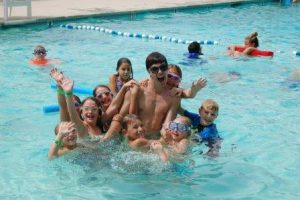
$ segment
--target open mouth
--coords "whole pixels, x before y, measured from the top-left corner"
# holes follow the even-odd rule
[[[95,119],[95,115],[91,114],[86,114],[86,119],[90,121],[93,121]]]
[[[160,77],[157,76],[157,80],[160,82],[164,82],[165,81],[165,77],[164,76]]]

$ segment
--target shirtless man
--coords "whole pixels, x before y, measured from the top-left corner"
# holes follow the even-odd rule
[[[133,87],[131,91],[126,93],[123,105],[118,115],[115,116],[111,125],[109,129],[104,138],[105,140],[111,138],[120,131],[121,127],[122,118],[128,113],[135,113],[139,116],[145,127],[145,137],[148,138],[158,139],[160,136],[160,130],[163,124],[168,124],[169,121],[175,119],[180,102],[180,98],[176,96],[171,95],[169,90],[166,86],[167,81],[168,65],[167,61],[164,55],[157,52],[152,52],[146,59],[146,68],[150,76],[148,84],[146,87]]]

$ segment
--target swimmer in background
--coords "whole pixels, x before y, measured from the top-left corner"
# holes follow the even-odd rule
[[[300,81],[300,69],[295,69],[297,70],[293,71],[288,80],[293,81]]]
[[[61,122],[55,129],[55,133],[56,137],[54,142],[51,146],[48,153],[48,159],[52,159],[52,158],[61,156],[66,153],[71,151],[80,146],[77,142],[77,131],[73,122]]]
[[[126,139],[127,143],[131,149],[136,150],[140,150],[146,152],[150,150],[150,146],[154,153],[158,154],[161,160],[163,161],[167,161],[168,159],[168,155],[159,142],[154,140],[149,140],[144,137],[145,133],[145,129],[144,128],[143,123],[136,115],[132,114],[129,114],[124,117],[122,124],[122,129],[121,131],[124,136]]]
[[[246,55],[251,55],[252,51],[256,49],[259,45],[258,37],[257,39],[258,33],[256,32],[253,33],[245,37],[244,46],[239,45],[235,45],[228,47],[228,55],[230,56],[237,57],[241,54]],[[245,49],[242,52],[237,49]]]
[[[116,69],[117,73],[112,75],[109,80],[109,87],[112,92],[114,95],[118,93],[121,89],[124,84],[125,83],[132,79],[133,79],[133,73],[131,61],[127,58],[120,58],[117,63],[117,65]]]
[[[29,63],[33,65],[43,66],[47,66],[53,64],[59,64],[63,63],[59,60],[52,59],[48,59],[46,58],[47,54],[47,51],[44,46],[40,45],[37,45],[35,48],[33,53],[34,57],[35,58],[31,59]]]
[[[193,42],[189,44],[188,49],[188,51],[189,53],[185,55],[189,58],[195,58],[193,59],[197,58],[195,59],[199,58],[200,55],[203,55],[202,50],[200,43],[196,42],[198,41],[193,41]]]
[[[231,71],[224,73],[215,73],[211,75],[210,74],[210,78],[212,78],[214,82],[219,83],[226,83],[232,81],[234,81],[240,79],[241,75],[239,72]]]
[[[217,103],[214,100],[208,99],[204,101],[199,109],[199,114],[193,113],[190,112],[181,108],[180,107],[179,113],[184,116],[188,117],[191,120],[193,128],[196,128],[198,133],[197,133],[200,141],[198,142],[204,142],[209,148],[208,152],[205,154],[212,157],[215,157],[219,155],[219,151],[221,143],[221,137],[219,136],[217,128],[215,124],[214,125],[214,120],[218,117],[219,107]]]

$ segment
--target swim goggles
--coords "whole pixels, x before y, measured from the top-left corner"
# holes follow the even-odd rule
[[[177,75],[172,73],[168,73],[168,79],[178,82],[182,81],[181,80],[180,76]]]
[[[102,96],[108,96],[113,94],[109,91],[104,91],[106,92],[98,93],[100,94],[96,95],[96,98],[101,99],[104,97]]]
[[[166,71],[167,69],[168,71],[168,65],[164,63],[157,65],[152,65],[149,69],[151,73],[156,74],[160,71],[159,70],[162,72]]]
[[[189,125],[174,122],[170,122],[169,125],[168,129],[169,128],[171,130],[176,131],[180,133],[186,134],[189,133],[190,129],[191,130],[190,126],[187,126]]]
[[[32,54],[38,54],[39,55],[44,54],[44,55],[48,52],[46,50],[42,49],[37,49],[39,50],[34,50],[34,53]]]

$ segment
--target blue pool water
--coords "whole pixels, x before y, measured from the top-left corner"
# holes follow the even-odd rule
[[[291,53],[300,47],[300,6],[296,4],[291,7],[282,7],[275,3],[266,3],[210,8],[198,8],[168,12],[137,14],[132,21],[130,16],[95,18],[65,22],[54,22],[54,27],[50,28],[45,25],[35,25],[0,30],[0,83],[1,87],[0,94],[0,199],[171,199],[299,199],[300,149],[299,128],[300,114],[299,110],[300,102],[299,86],[290,88],[286,81],[292,71],[300,67],[300,58]],[[182,101],[183,107],[196,112],[202,100],[209,98],[215,99],[220,104],[220,113],[216,122],[221,135],[224,139],[219,157],[215,159],[204,157],[199,153],[207,149],[202,146],[192,147],[192,153],[180,162],[167,165],[161,163],[156,156],[125,151],[122,145],[102,145],[98,151],[77,151],[57,160],[47,161],[48,149],[54,138],[53,130],[58,120],[58,114],[42,114],[42,105],[56,103],[56,94],[50,87],[49,68],[41,69],[27,64],[35,45],[42,44],[46,46],[49,58],[57,58],[65,62],[59,67],[80,86],[91,88],[100,83],[107,83],[109,74],[114,73],[117,60],[121,57],[129,57],[133,63],[135,79],[141,80],[148,76],[145,70],[145,58],[151,51],[159,51],[165,55],[170,63],[180,64],[186,62],[183,55],[187,50],[187,45],[155,40],[146,40],[110,35],[94,31],[74,30],[63,29],[58,26],[66,23],[91,24],[125,32],[138,32],[163,35],[191,40],[217,40],[220,44],[211,46],[203,45],[206,62],[201,64],[194,62],[181,66],[183,71],[182,87],[189,87],[191,81],[201,77],[208,77],[208,86],[199,93],[195,99]],[[272,58],[245,58],[233,59],[225,55],[226,47],[231,44],[243,44],[244,36],[256,30],[259,35],[261,49],[272,50],[276,55]],[[217,83],[215,78],[233,70],[241,74],[240,79],[225,83]]]

